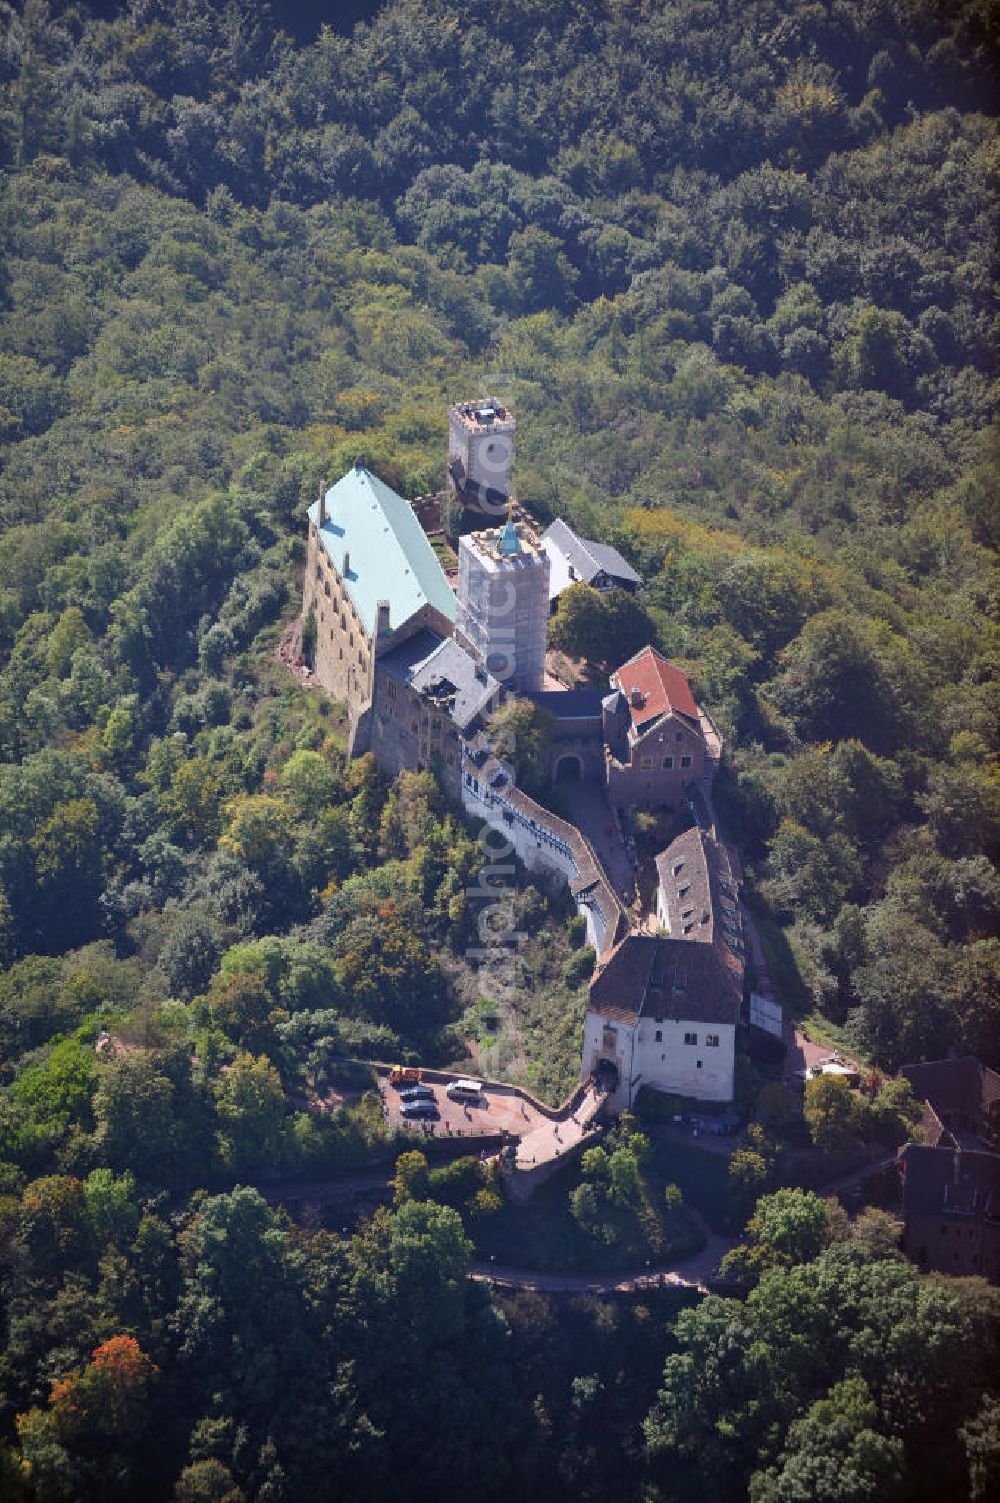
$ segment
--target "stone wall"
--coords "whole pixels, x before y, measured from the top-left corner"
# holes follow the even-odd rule
[[[316,678],[323,688],[346,705],[353,720],[370,698],[372,645],[370,639],[355,612],[338,571],[332,564],[314,526],[310,523],[303,597],[303,616],[307,617],[311,607],[315,610],[316,636],[314,667]]]
[[[701,733],[673,718],[656,727],[631,746],[627,763],[609,753],[607,757],[607,784],[611,800],[618,807],[634,806],[650,809],[659,807],[676,808],[683,802],[685,784],[702,780],[705,770],[705,745]]]
[[[380,672],[376,664],[375,689],[370,740],[370,748],[379,766],[392,777],[404,770],[434,769],[446,793],[457,803],[462,803],[461,766],[461,745],[458,732],[448,715],[428,705],[415,690]]]
[[[440,532],[442,523],[441,514],[442,494],[438,492],[418,497],[411,501],[411,505],[415,515],[423,530],[427,535]]]

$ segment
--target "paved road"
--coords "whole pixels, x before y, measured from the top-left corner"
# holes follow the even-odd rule
[[[590,842],[613,888],[627,905],[632,902],[635,889],[635,872],[622,838],[605,787],[592,779],[585,779],[578,783],[560,784],[567,797],[570,820]]]
[[[605,1275],[559,1275],[480,1263],[471,1264],[468,1275],[471,1279],[504,1288],[515,1288],[551,1294],[579,1295],[640,1294],[664,1287],[692,1288],[704,1293],[710,1292],[702,1280],[685,1276],[670,1268],[644,1270],[640,1272]]]
[[[321,1205],[350,1199],[360,1195],[375,1192],[389,1193],[394,1173],[392,1167],[376,1171],[315,1181],[280,1180],[272,1181],[258,1181],[255,1187],[267,1202],[278,1203],[306,1201]]]
[[[576,1146],[591,1130],[593,1122],[605,1099],[603,1092],[590,1083],[572,1111],[561,1111],[557,1119],[542,1119],[530,1131],[524,1131],[516,1150],[516,1164],[518,1168],[527,1170],[552,1161]]]
[[[683,1287],[708,1292],[706,1281],[717,1269],[723,1255],[735,1242],[712,1232],[698,1213],[688,1208],[706,1239],[704,1247],[688,1257],[654,1267],[646,1265],[614,1273],[591,1275],[562,1274],[515,1268],[482,1260],[471,1263],[468,1276],[477,1281],[556,1294],[639,1294],[661,1287]],[[306,1182],[284,1181],[259,1185],[260,1193],[269,1201],[275,1203],[311,1202],[316,1205],[326,1205],[367,1193],[378,1192],[388,1195],[391,1190],[391,1176],[383,1171],[336,1179]]]
[[[605,1274],[561,1274],[514,1268],[480,1260],[471,1264],[469,1276],[479,1281],[555,1294],[642,1294],[652,1289],[671,1286],[696,1289],[703,1293],[709,1293],[707,1280],[716,1271],[723,1255],[735,1245],[734,1240],[713,1233],[698,1213],[688,1207],[689,1214],[707,1239],[703,1248],[690,1256],[654,1267],[645,1264],[638,1268]]]

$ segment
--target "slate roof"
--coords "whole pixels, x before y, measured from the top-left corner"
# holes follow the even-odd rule
[[[739,876],[729,847],[698,827],[693,827],[676,838],[656,859],[659,883],[664,899],[672,938],[716,945],[724,961],[738,971],[742,981],[745,953],[742,919],[738,901]]]
[[[530,692],[526,696],[541,707],[548,710],[559,719],[593,719],[600,720],[602,716],[602,695],[600,690],[580,688],[558,691],[540,691]]]
[[[362,466],[356,465],[325,493],[326,521],[319,529],[319,500],[308,508],[309,519],[318,529],[323,546],[343,582],[368,637],[373,636],[379,600],[389,600],[391,628],[398,629],[426,604],[433,606],[448,620],[454,622],[457,608],[454,593],[424,532],[409,503],[384,482]],[[349,556],[349,569],[344,568],[345,551]]]
[[[376,664],[376,672],[382,672],[413,689],[426,699],[440,706],[460,730],[466,730],[498,694],[500,686],[454,638],[442,638],[429,630],[423,630],[406,642],[379,657]]]
[[[963,1215],[1000,1221],[1000,1155],[984,1152],[909,1144],[901,1150],[898,1161],[902,1172],[902,1209],[904,1217],[916,1215]]]
[[[738,1023],[742,999],[742,987],[732,971],[720,958],[715,947],[655,936],[629,934],[616,946],[590,982],[589,1009],[618,1022],[633,1024],[641,1017],[727,1024]]]
[[[637,586],[641,585],[642,579],[614,547],[581,537],[559,517],[546,530],[541,539],[543,546],[549,541],[553,548],[568,558],[579,580],[588,584],[602,572],[618,580]]]
[[[616,670],[611,677],[611,688],[621,690],[626,696],[634,735],[642,734],[663,716],[672,712],[682,715],[700,729],[699,714],[687,677],[653,648],[646,647]]]
[[[1000,1074],[986,1066],[973,1056],[959,1057],[902,1066],[900,1073],[910,1082],[917,1098],[931,1102],[935,1112],[984,1110],[987,1114],[996,1112],[1000,1103]]]

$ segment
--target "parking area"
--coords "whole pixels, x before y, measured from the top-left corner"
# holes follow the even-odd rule
[[[523,1138],[545,1127],[552,1131],[552,1119],[540,1112],[531,1102],[512,1090],[498,1091],[485,1087],[481,1103],[463,1103],[450,1100],[446,1093],[447,1082],[438,1082],[424,1079],[423,1083],[433,1090],[438,1117],[426,1119],[408,1119],[402,1116],[400,1094],[383,1075],[379,1078],[379,1087],[388,1121],[393,1125],[408,1128],[417,1136],[469,1137],[475,1138],[508,1133],[512,1136]]]

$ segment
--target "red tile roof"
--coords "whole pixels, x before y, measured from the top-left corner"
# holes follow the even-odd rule
[[[646,647],[617,670],[612,677],[612,683],[624,693],[628,702],[632,723],[637,728],[671,711],[678,712],[698,724],[699,714],[688,680],[682,671],[670,663],[651,647]]]
[[[590,983],[588,1009],[618,1022],[634,1024],[640,1016],[735,1024],[739,1018],[742,996],[741,983],[720,959],[713,946],[633,933],[622,939],[600,964]]]

